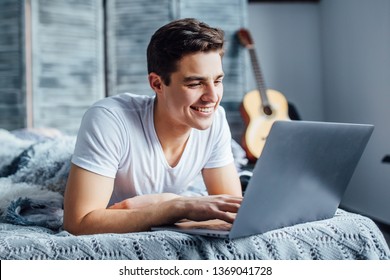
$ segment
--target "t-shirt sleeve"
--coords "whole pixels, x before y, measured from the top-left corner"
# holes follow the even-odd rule
[[[214,138],[212,150],[211,155],[204,168],[215,168],[222,167],[234,162],[231,143],[232,139],[230,129],[227,121],[226,116],[224,109],[220,106],[218,110],[220,111],[215,115],[215,119],[213,123],[213,128]]]
[[[83,117],[78,134],[74,153],[72,157],[72,163],[89,171],[108,177],[115,178],[120,162],[123,146],[123,136],[124,130],[120,128],[121,122],[109,111],[102,107],[90,107]]]

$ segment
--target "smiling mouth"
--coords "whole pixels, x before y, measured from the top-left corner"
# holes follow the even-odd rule
[[[214,107],[199,107],[191,106],[190,108],[196,111],[203,113],[212,113],[214,111]]]

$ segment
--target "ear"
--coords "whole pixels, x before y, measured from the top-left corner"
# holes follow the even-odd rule
[[[157,95],[161,93],[163,88],[163,82],[161,77],[155,73],[154,72],[150,72],[152,73],[149,73],[148,78],[150,86],[154,91]]]

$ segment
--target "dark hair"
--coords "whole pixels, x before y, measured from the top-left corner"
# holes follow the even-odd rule
[[[183,56],[191,53],[200,52],[219,51],[221,56],[224,54],[224,32],[218,28],[213,28],[204,23],[192,18],[186,18],[173,21],[163,26],[157,30],[151,38],[150,42],[147,49],[147,59],[148,73],[154,72],[162,77],[163,82],[169,86],[171,74],[177,70],[177,63]]]

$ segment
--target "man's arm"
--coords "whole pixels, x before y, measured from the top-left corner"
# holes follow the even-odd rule
[[[228,165],[220,168],[215,168],[203,169],[202,173],[205,184],[209,194],[211,195],[220,194],[225,194],[237,196],[242,196],[241,184],[239,178],[235,165],[232,163]]]
[[[148,195],[131,199],[127,199],[117,205],[107,209],[107,206],[113,190],[114,183],[114,179],[99,175],[81,168],[75,165],[72,165],[68,179],[64,200],[64,228],[74,234],[87,234],[112,232],[119,233],[133,232],[150,230],[151,227],[165,224],[169,224],[185,218],[197,221],[212,219],[219,219],[231,222],[235,219],[230,213],[236,213],[241,202],[241,197],[228,196],[224,195],[219,196],[199,197],[182,197],[171,194]]]

